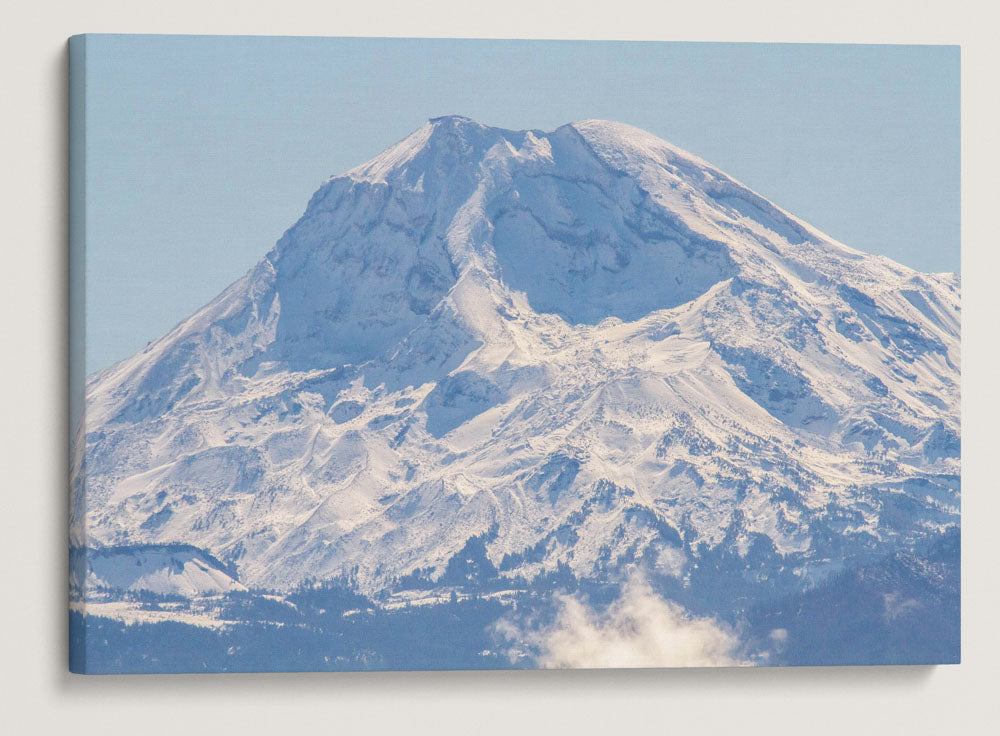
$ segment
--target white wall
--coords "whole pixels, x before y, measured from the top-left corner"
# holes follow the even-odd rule
[[[0,617],[0,728],[7,733],[200,733],[212,730],[250,734],[316,729],[342,733],[470,731],[477,734],[508,733],[748,732],[753,733],[977,733],[1000,722],[994,670],[1000,651],[996,634],[998,484],[990,464],[996,445],[998,334],[998,239],[993,224],[997,196],[998,146],[996,21],[987,2],[894,2],[846,0],[816,3],[770,0],[741,4],[690,0],[672,9],[663,2],[581,0],[557,4],[525,0],[501,2],[357,2],[342,8],[335,1],[161,0],[157,2],[37,0],[4,7],[0,98],[2,209],[0,224],[0,370],[2,378],[0,542],[3,546]],[[964,664],[953,667],[686,671],[364,674],[360,675],[71,677],[66,673],[65,630],[66,260],[65,38],[78,32],[114,32],[621,38],[637,39],[959,43],[963,44],[964,292]]]

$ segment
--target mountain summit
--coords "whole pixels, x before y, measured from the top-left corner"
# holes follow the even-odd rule
[[[373,595],[407,577],[431,586],[478,573],[526,580],[566,567],[581,578],[624,579],[637,570],[709,602],[736,579],[757,599],[810,585],[844,566],[910,550],[959,523],[959,281],[955,275],[928,275],[839,244],[700,159],[632,126],[589,119],[546,132],[502,130],[452,116],[436,118],[377,157],[322,184],[301,218],[247,275],[142,352],[87,379],[85,433],[79,441],[72,513],[77,545],[192,544],[238,570],[239,583],[287,590],[306,580],[347,576]]]

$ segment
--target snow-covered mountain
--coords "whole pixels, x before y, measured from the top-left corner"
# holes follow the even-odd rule
[[[501,130],[459,117],[436,118],[374,159],[323,184],[300,219],[255,268],[198,312],[133,357],[88,378],[84,437],[78,444],[72,509],[74,542],[81,545],[191,544],[236,567],[241,584],[288,589],[307,579],[350,575],[364,592],[375,593],[408,574],[433,585],[468,560],[525,579],[566,564],[579,577],[623,579],[636,569],[684,583],[711,559],[737,565],[751,581],[788,573],[805,585],[855,561],[909,549],[959,523],[959,280],[954,274],[925,274],[839,244],[698,158],[630,125],[589,119],[545,132]]]
[[[75,550],[71,557],[71,588],[75,590],[104,588],[115,591],[146,591],[162,595],[199,596],[246,590],[234,578],[231,570],[211,556],[194,547],[186,545],[139,545],[123,547],[106,547],[96,550]]]

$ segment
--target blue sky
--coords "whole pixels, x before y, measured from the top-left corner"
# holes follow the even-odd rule
[[[327,178],[367,160],[432,117],[454,112],[499,127],[545,129],[583,118],[615,119],[644,128],[712,163],[781,206],[854,248],[884,255],[923,271],[958,271],[960,254],[960,99],[958,47],[767,44],[730,44],[175,36],[89,36],[87,43],[87,221],[86,368],[88,374],[130,355],[174,326],[247,271],[301,214],[312,192]]]

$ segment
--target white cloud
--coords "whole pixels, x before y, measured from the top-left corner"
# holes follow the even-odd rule
[[[548,668],[702,667],[744,665],[750,663],[738,657],[739,640],[729,628],[711,619],[692,617],[683,608],[656,595],[644,581],[634,579],[624,589],[621,597],[603,612],[597,612],[575,597],[564,596],[559,600],[560,609],[553,625],[541,631],[524,634],[508,623],[500,633],[535,651],[539,665]]]

